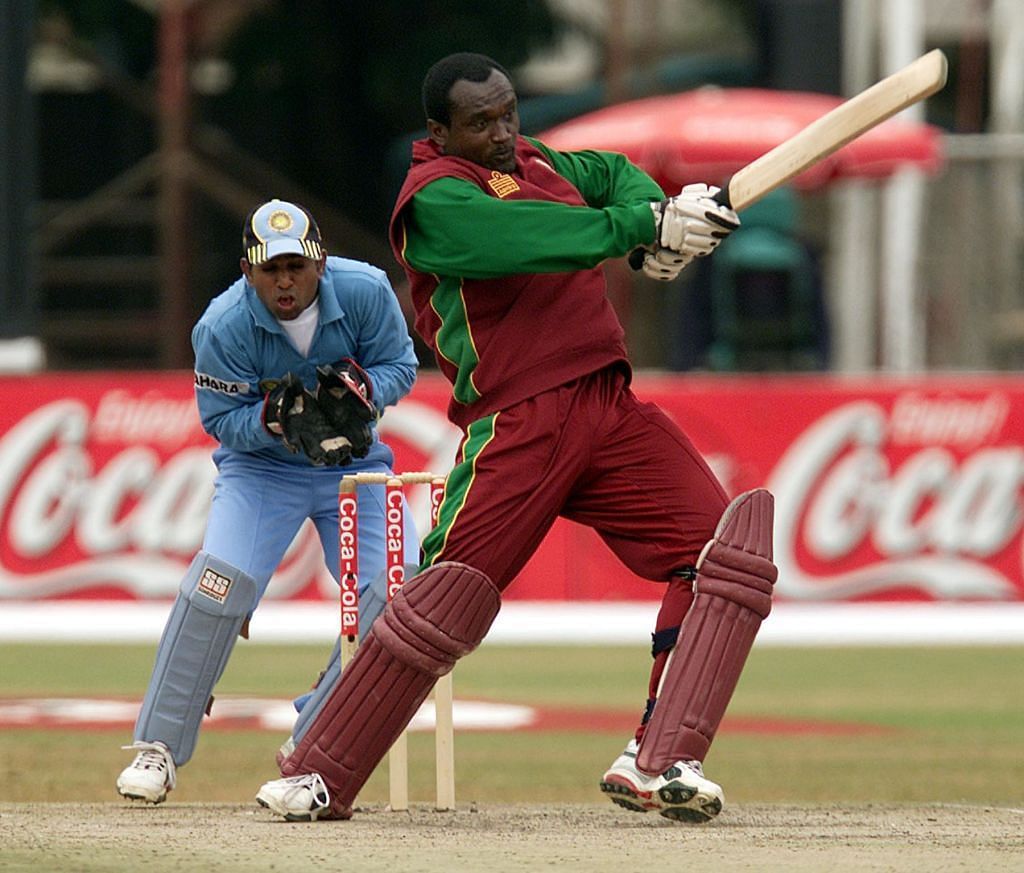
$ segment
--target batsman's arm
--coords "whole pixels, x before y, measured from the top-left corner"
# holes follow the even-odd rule
[[[576,152],[561,152],[550,148],[540,141],[528,137],[524,137],[544,154],[556,172],[572,183],[580,192],[589,206],[600,208],[612,205],[659,201],[665,196],[659,185],[645,172],[621,154],[596,150],[584,150]]]
[[[404,217],[407,239],[404,255],[409,264],[421,272],[478,279],[489,279],[513,274],[566,272],[594,267],[609,258],[622,257],[635,247],[653,242],[655,224],[648,201],[615,205],[599,209],[542,200],[500,200],[484,193],[475,183],[447,176],[428,184],[414,195]]]

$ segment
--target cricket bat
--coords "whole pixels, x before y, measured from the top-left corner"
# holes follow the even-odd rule
[[[934,94],[945,85],[947,77],[947,58],[940,49],[934,49],[823,115],[793,136],[736,172],[716,196],[717,200],[739,212],[756,202],[803,171],[902,110]]]

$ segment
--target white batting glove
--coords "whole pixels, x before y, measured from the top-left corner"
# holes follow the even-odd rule
[[[721,241],[740,225],[740,220],[736,212],[713,199],[720,189],[700,183],[685,186],[681,193],[664,201],[650,204],[655,215],[657,233],[656,240],[660,246],[689,257],[703,257],[714,251]]]
[[[692,261],[693,257],[680,254],[666,248],[660,248],[653,252],[646,252],[643,259],[642,270],[647,277],[660,281],[667,282],[676,279],[684,267]]]

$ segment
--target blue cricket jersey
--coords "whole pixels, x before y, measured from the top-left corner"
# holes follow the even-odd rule
[[[263,427],[261,419],[264,396],[259,387],[261,380],[278,379],[291,371],[311,390],[316,390],[316,367],[350,357],[368,373],[372,384],[372,400],[379,411],[398,402],[413,386],[417,364],[413,344],[396,297],[384,272],[368,264],[334,256],[327,258],[324,274],[319,284],[319,318],[308,356],[301,356],[278,321],[262,303],[244,276],[212,300],[192,331],[192,343],[195,355],[195,390],[202,427],[222,445],[217,454],[245,452],[273,462],[312,466],[304,453],[293,454]],[[355,461],[345,472],[392,462],[392,453],[374,434],[374,443],[367,458]]]

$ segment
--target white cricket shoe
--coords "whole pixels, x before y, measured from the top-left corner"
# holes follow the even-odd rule
[[[636,765],[638,745],[634,738],[604,775],[600,784],[600,790],[608,795],[613,803],[635,812],[658,811],[661,816],[677,821],[700,823],[707,822],[719,814],[724,804],[724,795],[721,787],[704,776],[701,763],[694,760],[679,761],[659,775],[652,776],[639,771]]]
[[[331,813],[329,793],[321,775],[313,773],[269,781],[262,786],[256,796],[257,803],[289,821],[315,821],[319,818],[338,818]]]
[[[131,764],[123,770],[117,780],[117,790],[123,796],[129,799],[158,804],[165,800],[168,792],[176,786],[176,770],[174,761],[166,745],[160,742],[137,741],[130,745],[121,748],[139,750]]]

